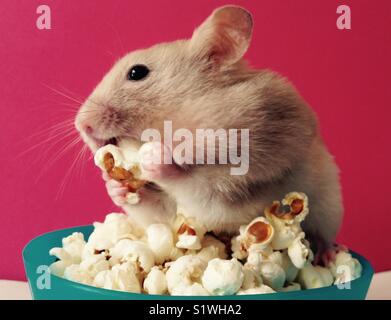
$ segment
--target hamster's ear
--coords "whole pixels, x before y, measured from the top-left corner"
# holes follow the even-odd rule
[[[237,6],[225,6],[215,10],[194,32],[190,42],[190,50],[198,56],[211,60],[215,63],[222,65],[230,65],[240,60],[248,48],[251,38],[253,22],[251,14],[246,10]]]

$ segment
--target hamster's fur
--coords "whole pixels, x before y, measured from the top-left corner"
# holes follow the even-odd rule
[[[310,214],[305,222],[304,228],[307,233],[327,246],[333,242],[340,225],[342,216],[342,202],[337,167],[322,140],[315,114],[286,79],[272,71],[251,69],[242,58],[250,43],[253,22],[250,14],[240,7],[227,6],[218,9],[195,31],[190,39],[159,44],[147,49],[131,52],[118,61],[104,77],[81,108],[76,119],[76,126],[84,140],[94,152],[112,137],[138,139],[145,128],[156,128],[162,132],[164,120],[172,120],[173,129],[186,128],[194,132],[196,128],[226,129],[233,128],[248,128],[250,133],[250,164],[248,173],[243,176],[231,176],[228,165],[196,165],[187,167],[180,178],[165,178],[154,182],[161,187],[161,191],[152,190],[155,201],[153,205],[127,207],[123,209],[150,223],[163,218],[172,219],[175,213],[175,200],[187,215],[196,217],[213,231],[237,232],[238,228],[263,212],[264,206],[293,190],[307,193],[310,203]],[[130,68],[137,64],[146,65],[151,71],[143,81],[127,81],[127,74]]]

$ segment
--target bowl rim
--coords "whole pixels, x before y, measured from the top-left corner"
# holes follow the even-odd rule
[[[315,295],[324,291],[325,288],[332,289],[338,289],[337,285],[334,284],[330,286],[318,288],[308,289],[286,292],[279,292],[264,294],[240,295],[208,296],[184,296],[162,295],[158,295],[143,293],[138,293],[109,289],[101,288],[66,279],[51,273],[50,276],[54,278],[57,282],[62,283],[67,286],[71,286],[76,289],[80,288],[84,291],[91,291],[98,294],[102,294],[114,298],[142,299],[155,300],[192,300],[196,299],[201,300],[243,300],[258,299],[257,297],[261,296],[266,299],[278,296],[278,298],[290,297],[294,300],[294,296],[304,292]],[[29,241],[23,248],[22,253],[25,270],[27,271],[26,265],[29,264],[29,249],[37,240],[50,235],[69,230],[69,234],[76,232],[88,232],[87,228],[93,230],[93,225],[81,225],[72,227],[62,228],[40,234]],[[350,285],[351,287],[367,278],[372,278],[374,270],[369,262],[366,258],[354,251],[349,250],[353,257],[359,260],[362,267],[362,273],[360,277],[349,282],[345,283],[345,285]],[[28,275],[26,280],[29,280]],[[49,255],[48,251],[46,254]]]

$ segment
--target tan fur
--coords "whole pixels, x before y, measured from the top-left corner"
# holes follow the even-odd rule
[[[197,128],[250,128],[250,169],[246,176],[231,176],[227,165],[199,165],[191,167],[181,179],[157,181],[165,191],[169,205],[157,207],[155,211],[161,216],[165,213],[163,207],[172,207],[173,198],[185,209],[188,215],[197,217],[215,231],[237,231],[240,224],[248,223],[252,218],[262,213],[265,205],[291,191],[300,191],[309,194],[311,212],[305,227],[308,232],[326,243],[333,242],[341,222],[342,207],[337,167],[324,145],[320,136],[316,116],[288,81],[272,71],[250,69],[242,58],[249,44],[252,28],[252,20],[248,12],[238,7],[224,7],[217,10],[196,31],[191,39],[159,44],[150,48],[130,53],[117,62],[96,88],[81,108],[76,121],[76,126],[93,151],[106,139],[113,137],[128,137],[139,139],[142,131],[148,127],[162,130],[163,120],[172,120],[174,129],[187,128],[193,131]],[[146,80],[135,82],[125,80],[130,67],[139,63],[147,65],[151,71]],[[94,127],[95,140],[87,136],[81,125],[87,121]]]

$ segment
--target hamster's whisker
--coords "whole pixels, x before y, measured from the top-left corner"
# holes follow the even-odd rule
[[[37,143],[33,145],[27,149],[21,152],[20,154],[16,155],[16,158],[18,158],[30,152],[43,145],[56,139],[55,143],[52,145],[55,145],[66,138],[72,135],[77,133],[73,131],[75,130],[71,130],[64,135],[63,136],[64,132],[58,132],[54,135],[49,136],[48,138]],[[50,146],[47,150],[51,148]],[[62,137],[60,136],[63,135]]]
[[[117,30],[117,29],[113,28],[115,27],[107,21],[105,21],[105,24],[111,28],[114,33],[116,38],[120,45],[122,53],[121,52],[121,57],[124,53],[125,55],[125,50],[122,39],[121,39],[119,34]],[[116,57],[113,54],[114,58],[119,58],[118,56]]]
[[[101,104],[96,102],[89,97],[85,100],[91,103],[100,108],[102,108],[102,105]]]
[[[54,133],[58,131],[63,130],[66,132],[70,130],[74,130],[73,125],[73,121],[68,121],[70,122],[64,121],[43,129],[34,133],[28,137],[27,138],[29,139],[42,135],[50,133]]]
[[[83,103],[83,101],[77,99],[68,95],[68,94],[62,92],[46,84],[42,83],[42,85],[43,85],[47,88],[60,95],[70,100],[80,104],[81,106]]]
[[[29,137],[27,137],[31,140],[32,138],[36,139],[47,138],[44,141],[47,139],[51,140],[51,137],[57,137],[58,135],[65,134],[72,132],[76,133],[76,131],[73,127],[64,125],[62,126],[53,126],[53,128],[44,129],[38,132],[33,134]],[[42,140],[38,141],[41,142]]]
[[[84,143],[81,149],[82,150],[81,153],[79,169],[79,182],[82,182],[82,178],[84,173],[85,166],[87,153],[88,150],[88,146],[85,144]]]
[[[65,147],[61,149],[61,151],[57,153],[58,154],[54,157],[51,157],[46,163],[44,167],[43,167],[41,171],[38,175],[36,179],[36,183],[56,162],[58,160],[63,157],[66,153],[81,141],[80,137],[76,137],[69,141],[68,143]]]
[[[76,157],[73,161],[71,165],[68,169],[60,185],[59,189],[55,198],[55,200],[59,200],[63,194],[64,193],[67,181],[69,181],[68,182],[72,180],[72,174],[74,171],[75,166],[77,162],[77,160],[80,156],[80,155],[82,148],[78,153]]]

